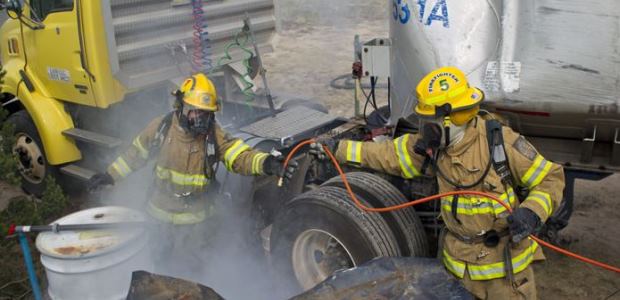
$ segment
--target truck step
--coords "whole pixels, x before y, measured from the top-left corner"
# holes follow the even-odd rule
[[[109,148],[116,148],[122,144],[122,140],[117,138],[108,136],[98,133],[90,131],[77,128],[74,128],[63,131],[63,135],[73,138],[77,140]]]
[[[78,179],[86,181],[93,177],[97,172],[77,165],[71,164],[60,168],[61,173],[71,176]]]

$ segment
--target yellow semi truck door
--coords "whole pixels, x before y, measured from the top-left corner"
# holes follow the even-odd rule
[[[49,97],[71,102],[94,106],[95,102],[90,82],[91,78],[83,66],[86,62],[85,55],[82,51],[76,3],[77,0],[30,0],[31,11],[29,12],[32,19],[39,20],[45,27],[41,29],[31,29],[24,27],[28,57],[28,65],[43,85]]]

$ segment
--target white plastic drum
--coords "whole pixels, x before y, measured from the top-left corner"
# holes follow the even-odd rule
[[[47,291],[52,299],[124,299],[128,293],[132,271],[150,269],[150,264],[149,252],[146,246],[148,239],[147,229],[142,226],[131,228],[79,231],[65,231],[57,233],[50,232],[42,233],[36,238],[36,246],[41,253],[41,261],[46,271],[49,286]],[[100,207],[74,213],[58,220],[53,223],[64,224],[87,224],[146,221],[144,215],[137,211],[121,207]]]

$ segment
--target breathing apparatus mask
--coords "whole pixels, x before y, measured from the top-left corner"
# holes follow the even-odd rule
[[[414,151],[419,154],[427,156],[433,168],[438,175],[451,185],[460,189],[467,189],[479,185],[487,175],[491,166],[492,160],[489,161],[484,171],[478,179],[469,184],[460,184],[456,181],[445,174],[437,164],[438,155],[440,151],[452,145],[456,145],[463,139],[467,126],[479,111],[479,107],[475,107],[470,109],[458,112],[443,114],[443,116],[437,116],[434,118],[420,118],[420,132],[422,136],[415,145]],[[443,106],[438,108],[438,115],[443,110],[450,112],[449,104]]]
[[[442,150],[452,145],[458,144],[463,139],[467,125],[467,122],[456,124],[453,121],[450,113],[451,109],[449,104],[447,104],[437,109],[437,114],[433,117],[419,117],[419,128],[422,137],[416,145],[415,151],[419,154],[426,155],[433,157],[437,154],[438,150]]]
[[[198,108],[184,102],[184,93],[176,90],[175,95],[177,97],[175,106],[179,124],[184,131],[195,136],[208,134],[209,130],[213,124],[212,124],[215,120],[215,115],[213,111]],[[192,95],[192,97],[209,97],[208,93],[203,95]],[[206,99],[205,102],[210,102],[210,99]]]

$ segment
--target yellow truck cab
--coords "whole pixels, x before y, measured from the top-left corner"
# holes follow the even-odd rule
[[[43,179],[48,175],[64,174],[83,179],[90,178],[105,159],[90,157],[86,153],[102,154],[107,157],[132,134],[136,133],[151,118],[171,110],[170,93],[181,78],[196,71],[194,60],[209,60],[223,51],[224,46],[242,28],[245,14],[252,20],[257,45],[264,49],[268,48],[275,26],[272,0],[206,2],[199,14],[191,1],[165,0],[146,1],[98,0],[10,0],[5,3],[9,18],[1,27],[1,61],[7,73],[2,86],[2,105],[12,113],[9,120],[17,126],[17,141],[16,148],[25,191],[41,194]],[[194,51],[206,43],[209,32],[213,38],[209,41],[210,53]],[[231,65],[240,60],[239,49],[226,63]],[[201,26],[203,40],[195,40],[197,24]]]

